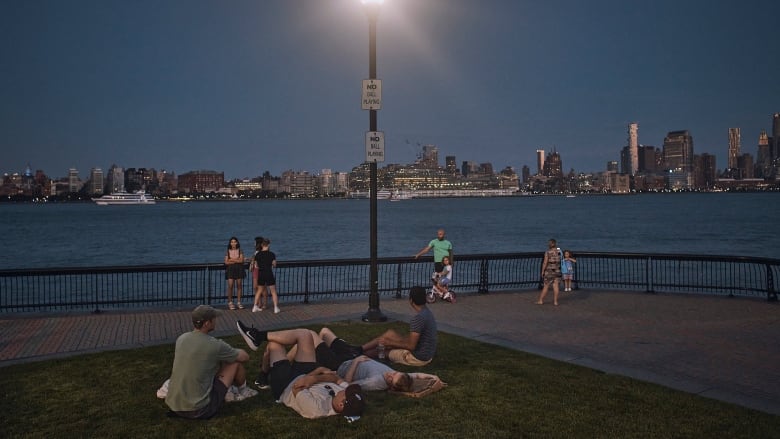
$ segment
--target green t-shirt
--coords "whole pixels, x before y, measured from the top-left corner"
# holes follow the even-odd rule
[[[191,331],[178,337],[176,342],[175,353],[166,404],[174,411],[183,412],[198,410],[206,406],[209,402],[209,395],[213,385],[213,381],[223,362],[234,362],[239,355],[239,351],[221,340],[199,331]]]
[[[440,241],[438,238],[430,241],[428,246],[433,249],[434,257],[434,262],[441,262],[444,257],[449,255],[452,248],[451,242],[445,239]]]

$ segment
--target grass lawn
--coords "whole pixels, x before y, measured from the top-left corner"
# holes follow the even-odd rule
[[[418,371],[437,374],[450,386],[421,400],[378,392],[369,392],[366,414],[352,425],[340,416],[308,421],[287,407],[273,402],[269,389],[248,400],[227,404],[216,417],[206,422],[167,417],[167,406],[155,396],[156,390],[169,375],[175,346],[171,345],[94,354],[0,368],[0,388],[2,392],[0,437],[51,437],[280,438],[462,438],[583,437],[620,438],[641,437],[666,438],[695,437],[705,438],[726,437],[761,438],[780,437],[780,417],[642,382],[475,341],[440,332],[438,354],[432,363]],[[390,327],[406,330],[406,323],[368,324],[357,322],[340,322],[327,325],[348,341],[364,341]],[[247,370],[252,381],[259,369],[260,352],[251,352],[252,359]],[[225,338],[233,346],[246,348],[242,338],[238,335]]]

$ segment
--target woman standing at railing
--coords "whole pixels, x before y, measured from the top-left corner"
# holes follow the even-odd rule
[[[232,300],[233,296],[233,290],[236,289],[237,305],[238,309],[243,309],[241,298],[243,286],[244,270],[244,254],[240,247],[240,243],[236,237],[231,237],[228,245],[224,260],[226,266],[225,271],[225,277],[227,281],[227,290],[228,308],[232,310],[237,309]]]
[[[548,240],[548,248],[545,253],[542,268],[541,275],[543,279],[543,289],[536,304],[540,305],[544,303],[544,299],[548,291],[549,286],[553,285],[553,305],[558,306],[559,284],[562,276],[561,269],[561,263],[562,257],[561,250],[557,247],[557,243],[555,239]]]

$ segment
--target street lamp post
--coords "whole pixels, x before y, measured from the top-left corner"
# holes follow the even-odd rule
[[[364,322],[385,322],[388,318],[383,315],[379,307],[377,248],[377,236],[378,232],[377,221],[377,160],[370,160],[370,269],[369,280],[370,284],[369,305],[368,311],[361,317]],[[377,79],[376,72],[376,29],[380,6],[382,0],[362,0],[368,17],[369,25],[369,80]],[[369,109],[369,132],[377,132],[377,109]]]

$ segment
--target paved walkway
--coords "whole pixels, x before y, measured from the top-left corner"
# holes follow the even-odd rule
[[[437,303],[430,305],[437,318],[440,330],[507,347],[650,382],[778,415],[780,411],[780,352],[776,335],[780,325],[780,304],[755,299],[582,290],[572,293],[563,293],[558,308],[551,304],[535,305],[537,291],[460,296],[457,304]],[[0,316],[0,366],[58,358],[82,353],[139,347],[173,342],[178,335],[192,328],[188,310],[159,312],[16,316]],[[358,321],[367,310],[367,299],[356,302],[309,304],[286,304],[278,316],[268,312],[226,311],[215,335],[235,334],[234,325],[235,318],[269,329],[344,320]],[[407,300],[384,299],[379,306],[388,319],[407,321],[410,314]]]

